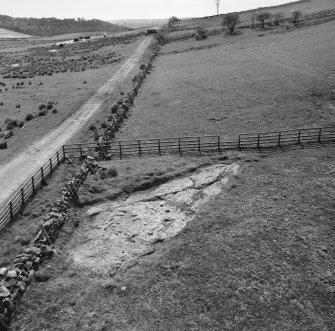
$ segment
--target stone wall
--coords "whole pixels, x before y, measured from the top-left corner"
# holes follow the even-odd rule
[[[19,301],[33,277],[40,264],[53,256],[53,249],[52,245],[56,239],[64,223],[68,218],[69,210],[72,204],[77,198],[77,190],[87,178],[89,174],[93,172],[99,167],[93,157],[87,157],[78,174],[69,181],[62,190],[59,199],[54,202],[52,208],[43,218],[44,221],[34,238],[30,246],[17,255],[11,266],[0,268],[0,330],[7,330],[11,317]]]

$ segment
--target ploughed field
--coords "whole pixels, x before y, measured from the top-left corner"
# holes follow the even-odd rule
[[[145,84],[120,139],[174,136],[216,134],[236,137],[237,133],[270,131],[303,127],[325,126],[335,123],[335,63],[334,56],[335,20],[327,23],[286,32],[273,30],[246,29],[238,35],[228,36],[221,34],[209,37],[202,41],[197,41],[193,38],[166,44],[161,51],[150,79]]]
[[[47,40],[36,43],[36,40],[28,41],[6,41],[6,48],[0,48],[0,141],[7,141],[8,149],[1,151],[0,163],[5,163],[49,132],[77,110],[116,72],[121,65],[134,51],[143,39],[133,35],[128,35],[124,37],[111,37],[96,39],[90,41],[74,43],[61,47]],[[116,89],[116,97],[121,92]]]

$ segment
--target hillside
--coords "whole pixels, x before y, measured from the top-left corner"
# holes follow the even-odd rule
[[[148,27],[152,26],[165,24],[167,21],[167,19],[126,19],[124,20],[113,20],[109,21],[110,23],[115,24],[123,24],[128,27],[133,29],[137,29],[141,28]]]
[[[98,31],[113,32],[119,32],[121,28],[124,31],[128,31],[131,29],[124,27],[120,28],[120,26],[99,20],[95,19],[91,20],[79,19],[74,19],[40,18],[42,19],[32,18],[16,18],[4,15],[0,15],[0,28],[6,29],[25,34],[39,36],[52,36],[62,34],[80,32],[94,32]]]

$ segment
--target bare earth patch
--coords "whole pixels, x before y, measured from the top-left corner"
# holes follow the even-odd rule
[[[180,233],[185,226],[194,219],[201,207],[222,191],[229,180],[229,176],[238,174],[238,164],[229,165],[215,165],[201,170],[199,174],[169,182],[160,186],[151,192],[138,194],[130,197],[126,200],[121,202],[113,202],[90,208],[87,213],[93,216],[78,233],[72,242],[73,252],[70,256],[76,266],[91,270],[104,275],[114,275],[118,269],[144,255],[153,253],[155,243],[163,241]]]

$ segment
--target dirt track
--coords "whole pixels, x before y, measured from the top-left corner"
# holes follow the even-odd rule
[[[67,142],[73,135],[77,133],[90,118],[95,113],[99,110],[105,100],[109,98],[118,83],[125,79],[138,63],[144,52],[151,42],[151,38],[146,38],[139,46],[134,53],[106,83],[75,113],[51,132],[35,143],[27,150],[19,155],[14,159],[0,169],[0,181],[1,185],[0,198],[0,207],[8,200],[15,190],[19,188],[28,178],[52,156],[59,147]]]

